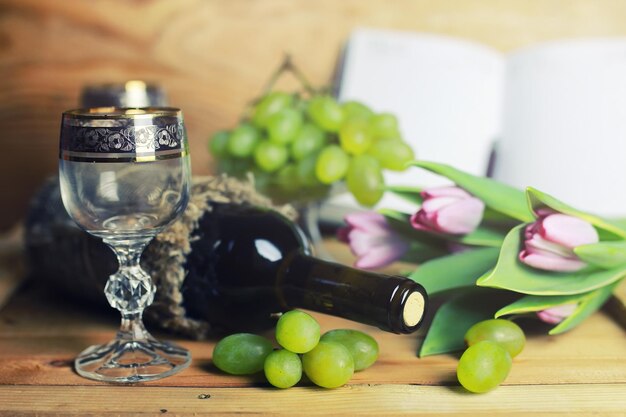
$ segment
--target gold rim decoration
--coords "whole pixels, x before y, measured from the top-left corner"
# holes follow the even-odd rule
[[[97,107],[93,108],[83,108],[68,110],[63,113],[64,118],[85,120],[128,119],[150,119],[158,117],[163,117],[182,118],[182,112],[179,108],[171,107]]]
[[[104,153],[79,152],[67,151],[62,151],[59,158],[66,161],[79,162],[121,163],[150,162],[180,158],[190,155],[186,149],[181,150],[167,151],[151,153],[139,154]]]

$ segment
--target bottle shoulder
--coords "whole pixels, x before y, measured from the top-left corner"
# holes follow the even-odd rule
[[[299,249],[306,254],[311,254],[311,244],[300,227],[293,222],[274,210],[249,205],[231,204],[214,204],[211,211],[202,218],[198,229],[198,233],[206,233],[208,228],[216,231],[220,241],[232,240],[231,246],[235,244],[253,244],[256,249],[269,258],[275,257],[273,247],[283,252]]]

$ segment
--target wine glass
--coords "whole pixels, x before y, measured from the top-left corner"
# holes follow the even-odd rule
[[[109,382],[139,382],[162,378],[180,371],[189,365],[191,357],[187,350],[174,344],[158,341],[145,329],[142,320],[143,310],[152,303],[156,289],[150,277],[140,266],[141,253],[153,237],[181,215],[188,202],[190,186],[190,165],[186,134],[180,109],[161,107],[137,108],[107,107],[75,110],[63,113],[61,126],[59,171],[61,192],[64,205],[72,219],[87,232],[102,239],[116,254],[119,264],[118,272],[110,276],[104,291],[110,304],[122,313],[121,327],[113,341],[103,345],[90,346],[75,359],[75,370],[84,377]]]

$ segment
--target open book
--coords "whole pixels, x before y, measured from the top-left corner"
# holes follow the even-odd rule
[[[436,35],[361,29],[354,32],[348,40],[338,76],[338,95],[340,100],[360,100],[377,111],[388,111],[397,115],[404,138],[413,147],[418,159],[443,162],[477,175],[491,175],[496,179],[522,189],[529,185],[548,193],[577,208],[608,216],[626,216],[626,38],[610,39],[583,39],[548,42],[505,54],[473,42]],[[386,172],[386,184],[422,186],[444,185],[443,180],[413,167],[404,173]],[[357,206],[348,194],[332,198],[322,211],[323,216],[332,216],[333,207]],[[402,203],[387,193],[380,206],[399,208]]]

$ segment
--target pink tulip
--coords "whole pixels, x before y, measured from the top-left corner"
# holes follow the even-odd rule
[[[459,235],[471,233],[481,222],[485,205],[481,200],[473,196],[461,188],[454,186],[434,188],[422,191],[421,195],[423,199],[422,205],[419,211],[410,217],[411,224],[415,229],[443,233]]]
[[[544,270],[562,272],[570,272],[577,271],[585,267],[586,263],[578,258],[573,249],[580,245],[597,243],[599,239],[598,233],[592,225],[586,221],[576,217],[558,213],[552,213],[540,218],[535,222],[527,226],[525,230],[525,246],[519,255],[520,261],[532,267]]]
[[[550,324],[557,324],[561,322],[574,313],[577,307],[577,303],[570,303],[546,309],[538,312],[537,316],[543,321]]]
[[[348,226],[343,228],[338,231],[338,239],[349,244],[352,251],[358,258],[354,265],[358,268],[371,269],[380,268],[393,262],[399,259],[406,253],[409,248],[409,242],[393,231],[384,216],[375,212],[357,212],[346,215],[345,220]]]

